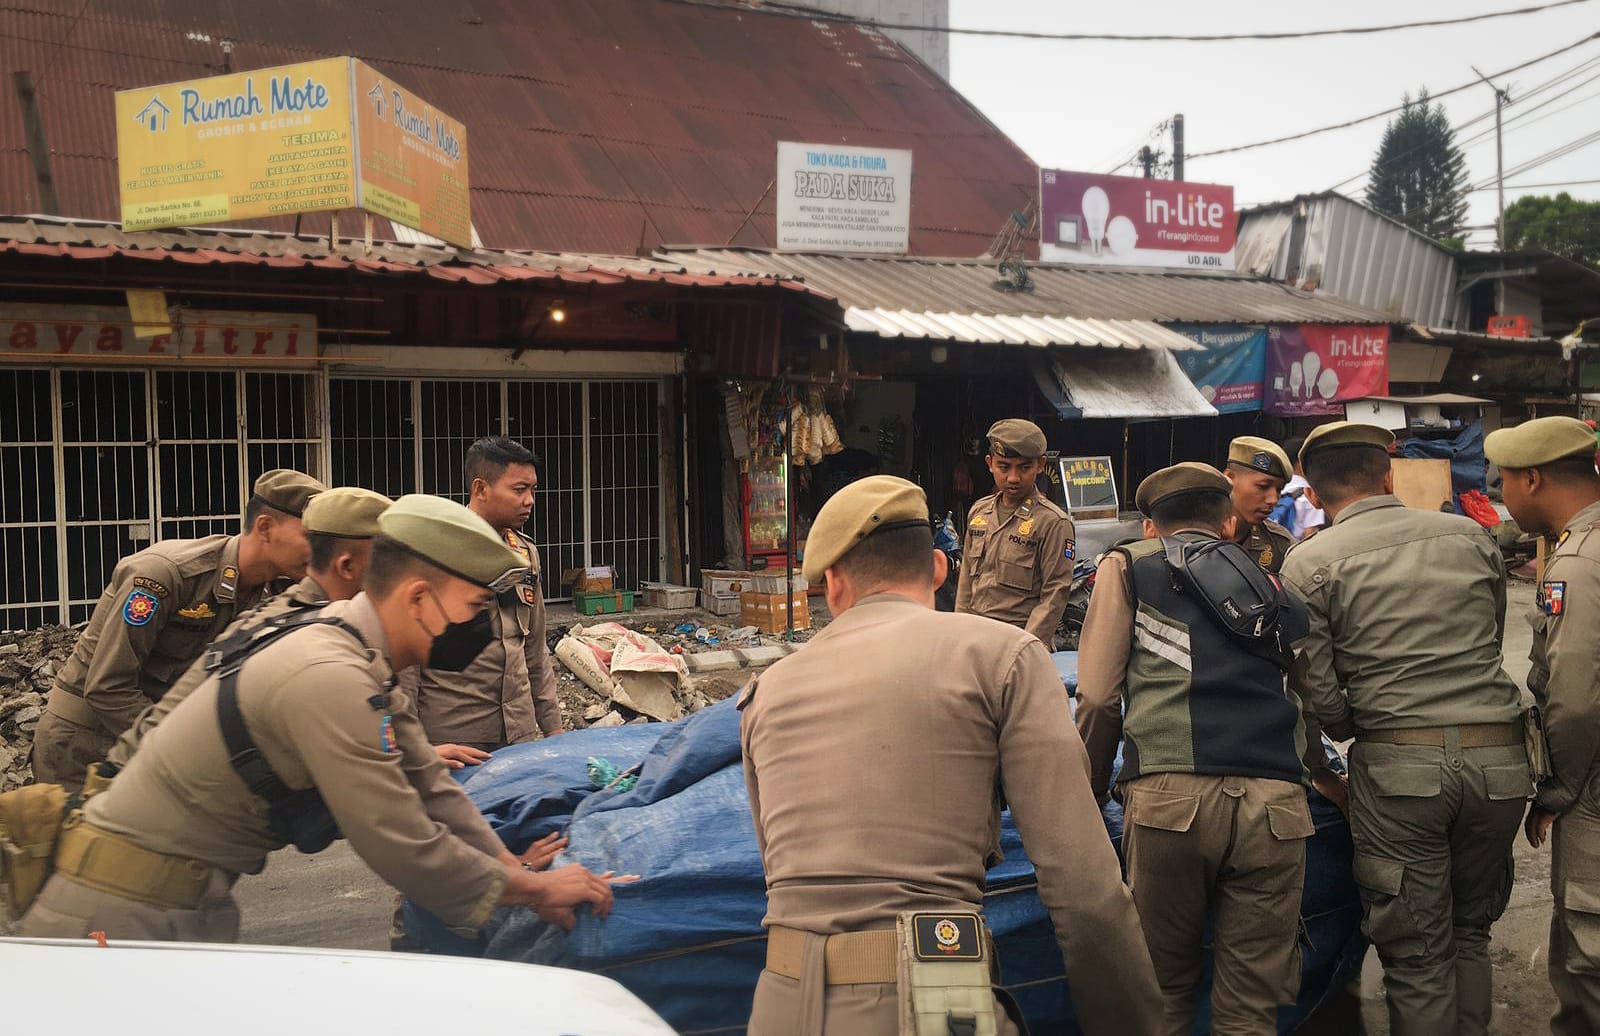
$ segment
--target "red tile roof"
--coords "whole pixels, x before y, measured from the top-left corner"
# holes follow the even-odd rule
[[[118,90],[220,73],[222,37],[235,40],[231,66],[237,71],[348,53],[362,58],[468,125],[473,221],[488,247],[627,253],[666,244],[770,246],[775,238],[771,195],[756,205],[773,177],[778,140],[907,148],[915,152],[911,250],[918,255],[977,255],[985,250],[1011,210],[1023,207],[1036,192],[1037,168],[1030,159],[940,77],[883,35],[854,27],[662,0],[254,0],[248,3],[184,0],[132,5],[111,0],[29,0],[26,10],[0,6],[0,67],[33,71],[63,212],[73,217],[117,219],[118,207],[112,93]],[[15,213],[40,210],[17,106],[0,103],[0,209]],[[294,221],[280,218],[249,225],[287,231]]]

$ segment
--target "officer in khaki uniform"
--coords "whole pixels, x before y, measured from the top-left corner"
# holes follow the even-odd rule
[[[301,520],[309,539],[311,559],[304,579],[234,620],[215,640],[221,641],[238,632],[257,629],[270,620],[293,611],[307,610],[338,600],[350,600],[360,591],[370,554],[371,542],[378,532],[378,518],[393,502],[385,496],[362,488],[340,487],[317,494],[307,505]],[[120,737],[107,756],[100,773],[108,778],[124,767],[142,738],[211,674],[202,654],[158,701],[146,708]]]
[[[538,481],[534,455],[511,438],[491,437],[476,441],[468,450],[464,469],[469,483],[469,508],[495,528],[509,548],[524,560],[523,574],[515,586],[500,594],[489,610],[493,637],[483,653],[463,672],[410,671],[401,675],[401,686],[411,694],[429,739],[466,764],[479,763],[497,748],[563,732],[564,726],[556,693],[557,682],[545,637],[546,623],[541,562],[536,545],[519,531],[529,518]]]
[[[1554,902],[1547,969],[1559,1003],[1550,1030],[1558,1036],[1600,1036],[1600,780],[1600,607],[1600,478],[1594,467],[1595,435],[1581,420],[1550,416],[1491,433],[1485,441],[1485,455],[1501,469],[1505,504],[1520,527],[1536,535],[1558,535],[1557,544],[1549,554],[1531,618],[1534,631],[1529,686],[1542,712],[1551,773],[1539,786],[1526,823],[1530,844],[1540,846],[1553,825],[1551,883]]]
[[[1294,474],[1294,465],[1283,448],[1267,439],[1243,435],[1230,441],[1225,472],[1230,485],[1238,523],[1235,539],[1260,566],[1272,573],[1279,572],[1289,548],[1297,541],[1288,530],[1268,517],[1276,505],[1284,487]]]
[[[396,721],[405,704],[392,690],[394,669],[429,661],[438,669],[465,666],[488,638],[486,610],[496,591],[516,585],[523,564],[485,523],[454,502],[414,494],[397,501],[382,517],[363,594],[322,607],[310,624],[293,627],[201,684],[148,735],[117,780],[68,819],[56,851],[54,872],[20,926],[25,936],[78,938],[98,929],[113,939],[229,941],[237,937],[238,915],[227,892],[239,874],[260,872],[268,854],[292,839],[302,846],[330,820],[371,868],[458,932],[474,934],[499,904],[530,904],[545,918],[570,928],[575,906],[590,902],[602,916],[612,903],[608,881],[576,865],[540,874],[508,852],[415,728]],[[237,736],[245,745],[230,756],[229,742]]]
[[[1235,522],[1229,479],[1209,465],[1187,462],[1153,473],[1135,493],[1148,539],[1112,551],[1101,561],[1086,617],[1079,660],[1077,725],[1088,751],[1095,794],[1107,796],[1119,742],[1124,750],[1118,796],[1125,808],[1123,846],[1128,882],[1163,991],[1165,1034],[1188,1036],[1194,1028],[1208,917],[1213,918],[1212,1032],[1234,1036],[1275,1036],[1278,1007],[1296,1001],[1300,979],[1297,943],[1308,839],[1314,832],[1305,792],[1307,739],[1299,701],[1285,684],[1289,648],[1305,631],[1304,608],[1279,588],[1278,655],[1251,649],[1213,620],[1188,591],[1179,589],[1161,537],[1198,544],[1228,536]]]
[[[746,687],[739,700],[745,778],[767,883],[768,961],[756,989],[750,1036],[864,1036],[949,1031],[947,1013],[973,1017],[977,1032],[1017,1032],[990,992],[987,971],[962,993],[945,987],[958,964],[898,952],[897,921],[907,911],[927,912],[932,938],[976,956],[986,868],[998,862],[999,809],[1009,804],[1037,873],[1041,898],[1051,913],[1080,1023],[1089,1034],[1154,1033],[1159,1019],[1158,990],[1136,914],[1086,778],[1087,764],[1058,674],[1039,640],[989,618],[933,611],[933,593],[946,573],[943,555],[933,551],[924,492],[900,478],[874,475],[845,487],[821,509],[809,538],[804,575],[814,583],[824,580],[834,620],[802,651],[780,661]],[[899,997],[914,991],[934,1028],[902,1028]],[[897,960],[912,982],[897,985]]]
[[[162,695],[235,615],[249,609],[273,580],[303,577],[310,551],[300,517],[311,497],[326,487],[302,473],[275,468],[256,481],[241,534],[159,542],[120,561],[50,693],[46,714],[35,731],[33,764],[36,781],[78,788],[89,766],[101,760],[143,709]]]
[[[996,619],[1033,633],[1050,651],[1072,588],[1075,528],[1067,513],[1036,490],[1036,482],[1048,444],[1041,428],[1027,420],[1010,419],[995,423],[987,433],[990,448],[986,462],[995,479],[996,492],[976,502],[969,513],[955,610]]]
[[[1313,503],[1326,510],[1333,524],[1295,547],[1282,569],[1283,580],[1308,604],[1311,628],[1295,675],[1303,696],[1331,737],[1356,740],[1350,754],[1349,813],[1354,843],[1354,873],[1364,904],[1363,928],[1384,964],[1391,1031],[1397,1034],[1485,1034],[1491,1016],[1490,926],[1505,909],[1512,882],[1511,848],[1531,786],[1517,688],[1501,667],[1506,577],[1498,546],[1482,527],[1467,517],[1406,508],[1395,496],[1387,450],[1394,436],[1373,426],[1336,421],[1313,430],[1300,453]]]

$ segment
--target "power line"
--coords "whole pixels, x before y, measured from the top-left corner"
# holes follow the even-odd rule
[[[1404,110],[1406,105],[1402,104],[1374,113],[1345,121],[1258,142],[1199,152],[1191,152],[1188,156],[1189,160],[1236,153],[1303,139],[1325,133],[1358,125],[1395,114]],[[1498,78],[1521,70],[1568,52],[1600,38],[1600,32],[1595,32],[1573,43],[1533,59],[1495,73],[1489,78]],[[1481,80],[1475,78],[1469,82],[1429,95],[1430,100],[1436,100],[1480,85]]]
[[[1600,65],[1600,56],[1586,60],[1522,92],[1510,105],[1515,108],[1544,92]],[[1518,110],[1505,121],[1507,126],[1520,122],[1530,114],[1568,96],[1573,92],[1596,80],[1592,77],[1584,82],[1533,107]],[[1457,133],[1475,124],[1493,117],[1495,113],[1493,108],[1452,127],[1452,132]],[[1370,177],[1370,166],[1333,185],[1327,190],[1336,191],[1348,185]],[[1485,130],[1457,143],[1464,150],[1492,137],[1492,131]],[[1421,144],[1395,157],[1397,161],[1424,150],[1431,145]],[[1522,124],[1526,126],[1542,120],[1549,115]],[[1563,112],[1576,104],[1556,110]]]
[[[1110,42],[1212,42],[1290,40],[1340,36],[1369,35],[1423,28],[1442,27],[1529,15],[1585,2],[1589,0],[1558,0],[1550,3],[1459,17],[1377,25],[1294,31],[1208,34],[1063,33],[1021,30],[971,28],[944,25],[886,21],[827,11],[794,3],[777,2],[762,4],[760,10],[766,13],[800,19],[831,22],[878,30],[922,32],[980,37],[1037,40]],[[676,3],[692,6],[749,11],[749,5],[721,0],[670,0]]]
[[[1506,190],[1530,190],[1577,186],[1600,185],[1600,179],[1589,179],[1585,180],[1578,180],[1547,182],[1543,183],[1506,185]],[[1476,187],[1471,189],[1470,194],[1495,189],[1491,187]]]

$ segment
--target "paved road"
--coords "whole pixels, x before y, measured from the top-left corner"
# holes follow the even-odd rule
[[[263,875],[243,878],[237,890],[243,913],[243,941],[258,943],[364,949],[386,949],[393,894],[342,842],[313,858],[288,850],[275,854]],[[1553,1001],[1544,968],[1550,910],[1548,851],[1535,851],[1519,840],[1516,854],[1517,876],[1510,906],[1494,930],[1491,950],[1495,966],[1495,1033],[1516,1036],[1544,1030]],[[1533,584],[1519,581],[1512,585],[1506,643],[1507,669],[1520,684],[1525,680],[1531,634],[1523,617],[1532,604]],[[1360,1014],[1372,1036],[1389,1033],[1382,997],[1381,966],[1370,954],[1361,981]],[[1327,1032],[1348,1033],[1354,1029],[1353,1010]]]

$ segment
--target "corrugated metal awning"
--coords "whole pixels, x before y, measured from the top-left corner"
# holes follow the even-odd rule
[[[1040,391],[1062,418],[1148,419],[1216,416],[1217,410],[1205,400],[1167,351],[1158,349],[1135,352],[1108,353],[1077,349],[1051,349],[1048,355],[1033,358],[1030,367]]]
[[[924,312],[846,307],[845,322],[850,330],[888,337],[911,338],[1036,347],[1067,346],[1137,349],[1195,350],[1202,348],[1191,339],[1151,321],[1125,320],[1094,320],[1038,316]]]

